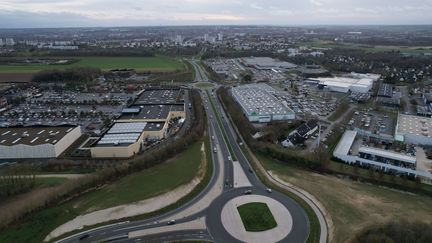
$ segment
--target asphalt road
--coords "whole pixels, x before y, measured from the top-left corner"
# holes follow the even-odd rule
[[[137,242],[141,241],[150,242],[159,242],[189,240],[210,240],[216,242],[239,242],[226,231],[221,221],[221,211],[226,202],[237,196],[243,195],[246,189],[251,189],[253,193],[268,196],[284,204],[291,213],[293,220],[293,227],[291,231],[281,242],[306,242],[309,232],[309,221],[305,212],[297,203],[285,195],[275,191],[271,193],[267,192],[265,187],[254,173],[249,171],[250,165],[248,161],[237,143],[237,136],[227,118],[218,100],[212,94],[210,97],[215,105],[216,113],[212,109],[205,91],[201,90],[201,96],[204,101],[204,105],[207,115],[208,126],[210,137],[214,135],[214,139],[210,139],[212,149],[217,143],[223,158],[222,162],[217,159],[216,153],[212,152],[213,166],[213,174],[210,182],[204,190],[192,200],[180,207],[164,214],[149,219],[122,223],[87,231],[59,241],[60,242]],[[224,188],[223,193],[212,202],[209,207],[191,215],[180,219],[176,219],[176,224],[191,221],[201,217],[206,217],[206,222],[207,230],[190,230],[186,231],[182,230],[128,239],[128,233],[139,230],[165,226],[170,217],[184,210],[194,206],[197,202],[204,199],[212,188],[219,185],[216,184],[217,179],[222,176],[224,179]],[[232,162],[228,160],[229,152],[227,143],[224,139],[221,128],[217,125],[216,115],[221,117],[223,128],[227,134],[228,140],[232,147],[236,157],[252,185],[250,188],[232,188],[233,181],[234,183]],[[197,81],[203,81],[207,80],[203,71],[200,66],[193,62],[191,62],[197,71]],[[217,163],[224,163],[224,171],[220,171]]]

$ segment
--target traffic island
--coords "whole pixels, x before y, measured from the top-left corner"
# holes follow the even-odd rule
[[[255,203],[249,203],[242,205],[237,208],[246,231],[251,232],[259,232],[269,230],[274,228],[278,225],[266,203],[253,202]]]
[[[253,194],[251,195],[245,195],[237,196],[228,201],[222,208],[220,221],[227,233],[239,241],[251,243],[274,242],[278,242],[285,239],[290,233],[293,227],[293,219],[288,209],[279,201],[267,195],[261,195]]]

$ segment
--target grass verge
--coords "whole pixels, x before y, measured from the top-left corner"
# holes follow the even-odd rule
[[[84,231],[104,225],[115,223],[127,220],[132,221],[142,220],[161,215],[170,211],[174,209],[178,208],[191,200],[195,197],[207,186],[210,181],[213,174],[213,162],[206,164],[206,171],[204,177],[200,183],[188,194],[176,202],[166,207],[156,211],[136,216],[99,224],[86,227],[80,230],[70,232],[60,237],[52,240],[58,240],[65,237],[72,235],[79,232]],[[204,139],[205,144],[206,154],[207,161],[212,161],[210,144],[207,136],[205,136]]]
[[[271,212],[266,203],[261,203],[255,202],[253,203],[249,203],[242,205],[237,208],[246,231],[255,232],[265,231],[273,228],[277,226],[277,224]]]
[[[44,177],[42,178],[40,177],[35,179],[36,185],[36,187],[51,187],[56,186],[61,184],[67,180],[68,180],[67,178],[59,177]]]

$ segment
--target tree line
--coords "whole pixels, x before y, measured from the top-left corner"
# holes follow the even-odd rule
[[[33,77],[32,82],[37,82],[41,83],[48,82],[72,83],[91,82],[102,74],[101,70],[97,68],[87,67],[73,67],[75,68],[70,68],[63,70],[43,70],[38,73]]]
[[[0,174],[0,199],[4,198],[25,192],[31,190],[36,185],[35,174],[33,168],[26,166],[14,166],[7,169]]]

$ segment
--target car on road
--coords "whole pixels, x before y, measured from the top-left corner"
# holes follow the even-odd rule
[[[215,146],[213,149],[214,154],[215,153],[217,152],[217,148]]]
[[[231,161],[231,156],[228,156],[228,161]]]
[[[211,139],[214,140],[214,136],[211,136]]]
[[[166,223],[169,225],[172,225],[176,223],[177,222],[173,219],[174,220],[170,220]]]
[[[272,193],[272,189],[271,188],[267,188],[266,190],[268,193]]]
[[[252,194],[252,190],[245,190],[244,193],[246,195]]]
[[[89,234],[86,234],[82,235],[80,238],[79,236],[79,241],[89,238],[91,236]]]

